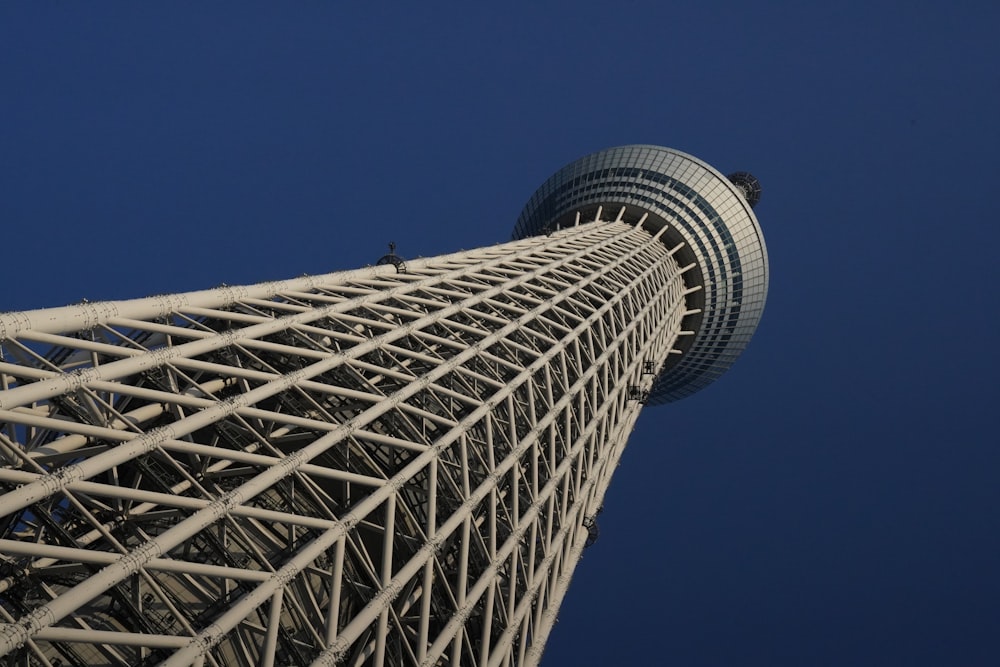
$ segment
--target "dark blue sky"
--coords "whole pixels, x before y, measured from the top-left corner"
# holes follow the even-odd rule
[[[350,268],[375,261],[392,239],[403,256],[429,255],[506,240],[522,204],[550,173],[581,154],[623,143],[657,143],[693,153],[723,171],[752,170],[765,188],[757,213],[769,245],[772,272],[769,302],[756,338],[730,374],[694,398],[644,413],[608,495],[598,543],[586,551],[542,665],[996,665],[1000,659],[1000,459],[997,432],[997,208],[1000,144],[1000,5],[984,2],[713,3],[709,2],[540,3],[473,9],[459,3],[390,10],[314,2],[277,5],[246,3],[6,3],[0,7],[0,214],[5,252],[0,269],[0,309],[15,310],[235,284]]]

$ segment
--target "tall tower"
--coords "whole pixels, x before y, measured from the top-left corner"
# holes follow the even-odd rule
[[[595,516],[643,403],[665,403],[695,392],[717,378],[744,349],[761,316],[767,289],[767,256],[754,213],[760,185],[748,173],[726,177],[692,156],[655,146],[626,146],[584,157],[555,174],[532,196],[507,244],[414,261],[389,253],[375,267],[262,284],[0,315],[0,652],[10,665],[248,665],[534,665],[538,660],[581,552],[596,536]]]

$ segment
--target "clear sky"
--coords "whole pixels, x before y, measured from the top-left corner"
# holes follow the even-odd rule
[[[993,2],[621,2],[492,3],[478,10],[461,3],[269,3],[3,3],[0,7],[0,310],[16,310],[261,281],[372,264],[393,240],[403,256],[432,255],[506,240],[522,205],[549,174],[582,154],[624,143],[656,143],[695,154],[725,172],[751,170],[764,185],[757,212],[769,246],[772,273],[768,306],[756,338],[729,374],[696,397],[643,413],[606,500],[598,543],[586,551],[543,660],[543,667],[603,665],[1000,665],[1000,455],[998,429],[997,191],[1000,174],[1000,5]]]

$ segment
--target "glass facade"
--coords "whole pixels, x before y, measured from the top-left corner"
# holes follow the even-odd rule
[[[682,253],[696,264],[689,282],[689,310],[699,312],[686,321],[694,341],[678,340],[678,353],[658,374],[648,402],[655,404],[671,402],[704,388],[729,368],[749,342],[762,314],[768,286],[768,262],[765,242],[752,208],[759,196],[759,183],[755,199],[748,202],[745,189],[699,159],[675,150],[649,145],[634,145],[609,149],[583,157],[560,170],[540,187],[526,205],[514,228],[514,239],[535,235],[572,223],[579,211],[591,216],[598,205],[607,217],[624,210],[626,220],[635,221],[648,213],[643,225],[653,234],[667,226],[661,238],[672,247],[678,242],[685,244]]]

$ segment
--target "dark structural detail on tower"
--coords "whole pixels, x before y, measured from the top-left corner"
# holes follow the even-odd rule
[[[405,260],[401,257],[395,254],[396,246],[394,242],[389,242],[389,253],[383,256],[376,262],[376,266],[391,265],[395,266],[399,273],[406,273],[406,267]]]
[[[111,666],[435,665],[496,666],[536,665],[582,550],[597,540],[597,513],[641,407],[670,402],[703,389],[729,368],[749,342],[764,307],[768,277],[767,253],[754,212],[761,186],[750,174],[723,175],[695,157],[656,146],[624,146],[587,156],[558,171],[530,198],[507,244],[403,262],[393,247],[374,267],[260,284],[0,315],[0,653],[10,665]]]
[[[727,176],[729,180],[740,189],[744,198],[753,209],[760,200],[761,192],[761,186],[759,180],[751,174],[747,172],[735,172]]]

